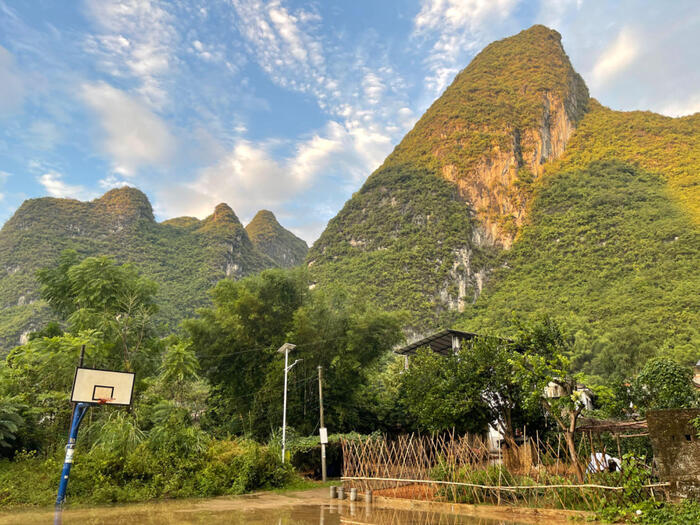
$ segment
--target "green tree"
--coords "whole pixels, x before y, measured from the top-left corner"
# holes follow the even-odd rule
[[[638,408],[643,412],[656,409],[686,408],[696,405],[698,401],[698,397],[692,382],[692,370],[688,367],[683,366],[668,358],[659,357],[648,360],[641,371],[632,384],[633,397]]]
[[[213,308],[200,310],[199,317],[183,323],[202,366],[202,373],[211,381],[212,393],[207,425],[223,433],[247,433],[264,438],[279,427],[282,420],[283,356],[276,351],[287,340],[297,345],[291,357],[302,361],[290,371],[288,394],[288,422],[301,433],[311,433],[318,424],[318,403],[317,366],[323,366],[327,389],[324,397],[327,425],[336,431],[349,430],[361,424],[364,416],[357,401],[359,393],[366,386],[368,373],[374,363],[401,339],[400,320],[398,316],[383,313],[351,299],[341,292],[310,291],[307,273],[302,269],[269,271],[238,281],[222,281],[213,289]]]
[[[134,267],[128,264],[119,265],[107,257],[89,257],[80,261],[75,251],[67,250],[62,253],[56,266],[40,270],[37,274],[41,287],[41,295],[57,313],[66,320],[69,331],[96,330],[101,333],[104,341],[122,354],[123,362],[127,370],[133,370],[133,361],[153,336],[153,316],[157,310],[154,298],[157,288],[154,282],[140,276]]]
[[[400,394],[408,412],[417,422],[420,427],[430,431],[446,431],[454,428],[458,432],[482,432],[490,422],[495,419],[495,413],[484,395],[486,389],[483,375],[474,372],[468,349],[464,349],[457,354],[442,356],[429,349],[420,349],[412,358],[408,370],[403,374]]]
[[[539,406],[528,406],[525,402],[526,395],[515,371],[514,360],[518,351],[516,345],[509,341],[494,337],[477,337],[463,351],[463,357],[469,364],[474,374],[482,378],[482,396],[492,409],[494,418],[493,422],[507,441],[514,442],[515,430],[516,426],[527,422],[541,412]]]
[[[9,400],[0,398],[0,455],[4,449],[14,449],[13,445],[18,432],[25,421],[20,414],[20,407]]]
[[[564,334],[558,324],[548,317],[538,322],[519,325],[519,331],[516,343],[520,351],[512,355],[516,381],[526,394],[524,401],[528,408],[533,409],[540,404],[556,422],[563,434],[579,481],[583,482],[584,473],[577,454],[574,437],[578,420],[585,407],[582,392],[577,389],[578,377],[572,373],[571,365],[567,356],[572,353],[573,339]],[[549,390],[554,390],[550,395],[545,395]]]

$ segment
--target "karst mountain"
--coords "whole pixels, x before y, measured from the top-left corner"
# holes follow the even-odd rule
[[[261,212],[251,224],[251,235],[227,204],[219,204],[210,216],[202,220],[191,217],[179,217],[159,223],[154,218],[152,207],[145,194],[135,188],[125,187],[112,190],[96,200],[85,202],[71,199],[41,198],[25,201],[0,231],[0,349],[6,350],[19,343],[32,331],[39,329],[52,315],[39,296],[35,275],[38,269],[54,264],[63,250],[74,249],[82,256],[107,255],[120,262],[131,262],[145,275],[158,283],[159,318],[166,327],[174,328],[180,320],[193,315],[198,307],[209,304],[208,290],[221,278],[240,278],[268,268],[298,265],[306,254],[306,244],[280,225],[270,211]]]
[[[700,344],[700,114],[675,119],[644,111],[624,112],[608,109],[591,97],[583,79],[574,71],[557,32],[539,25],[485,47],[457,77],[332,220],[309,253],[308,263],[319,286],[343,286],[383,307],[407,312],[409,337],[449,325],[487,333],[507,334],[515,321],[547,315],[560,319],[576,336],[581,367],[591,373],[611,375],[633,370],[648,356],[662,351],[691,362]]]
[[[34,271],[53,262],[63,248],[73,248],[83,255],[108,254],[120,261],[132,261],[160,285],[164,319],[172,325],[208,301],[207,291],[219,278],[239,278],[267,268],[306,264],[316,287],[341,288],[384,309],[404,312],[408,338],[447,326],[508,336],[517,322],[548,315],[560,320],[575,337],[577,367],[592,374],[615,376],[633,372],[650,355],[663,354],[694,363],[700,343],[700,114],[675,119],[646,111],[621,112],[604,107],[591,96],[583,78],[574,70],[556,31],[538,25],[485,47],[431,106],[374,173],[334,217],[307,255],[307,244],[282,227],[271,212],[262,209],[245,229],[229,206],[219,205],[206,220],[184,217],[158,223],[144,194],[132,188],[115,189],[93,202],[46,198],[26,201],[0,231],[0,333],[4,349],[46,319],[46,308],[38,298]]]

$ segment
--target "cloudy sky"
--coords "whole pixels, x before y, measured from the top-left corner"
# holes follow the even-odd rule
[[[584,76],[593,95],[606,105],[619,110],[647,109],[673,116],[700,112],[700,8],[697,1],[517,0],[201,0],[74,0],[0,0],[0,221],[7,220],[25,198],[47,196],[93,199],[113,187],[128,184],[146,191],[160,220],[180,215],[207,216],[218,202],[229,202],[244,223],[261,207],[274,211],[281,222],[310,243],[456,74],[486,44],[540,22],[558,30],[576,69]]]

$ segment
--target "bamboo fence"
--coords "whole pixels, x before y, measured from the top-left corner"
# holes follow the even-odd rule
[[[380,437],[342,440],[343,460],[343,484],[360,492],[372,490],[375,494],[390,497],[426,500],[591,510],[598,509],[605,502],[622,503],[631,499],[657,498],[665,495],[666,483],[641,483],[631,488],[625,481],[625,472],[589,474],[585,483],[577,483],[572,464],[561,439],[555,444],[540,440],[538,435],[495,451],[489,449],[488,442],[479,436],[446,434],[430,435],[409,434],[394,438]],[[589,448],[582,439],[578,455],[585,457],[594,450],[592,439]]]

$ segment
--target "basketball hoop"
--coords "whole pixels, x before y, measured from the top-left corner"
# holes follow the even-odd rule
[[[94,405],[110,405],[127,406],[131,405],[134,383],[134,374],[129,372],[121,372],[78,367],[76,371],[71,397],[71,401],[75,403],[86,403]]]

